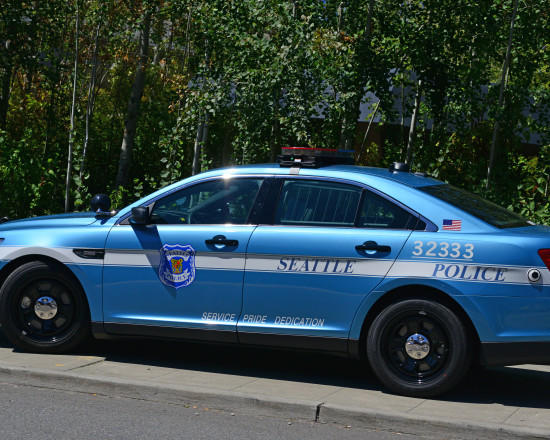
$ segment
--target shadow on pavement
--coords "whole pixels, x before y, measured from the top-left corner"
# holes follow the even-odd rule
[[[366,362],[320,354],[211,344],[130,339],[132,340],[108,341],[91,340],[72,354],[98,356],[114,362],[183,369],[243,376],[318,384],[366,390],[383,390]],[[537,408],[550,408],[550,371],[542,371],[514,367],[480,368],[472,369],[460,386],[455,390],[438,399],[442,401],[489,404],[494,403],[510,406]],[[10,347],[9,343],[0,332],[0,347]]]

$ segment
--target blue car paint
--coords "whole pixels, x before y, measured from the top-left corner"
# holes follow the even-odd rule
[[[97,220],[93,213],[51,216],[13,221],[0,225],[0,270],[10,261],[26,255],[44,255],[62,262],[72,271],[81,283],[89,302],[92,322],[142,323],[246,332],[257,332],[359,339],[366,315],[376,301],[393,290],[410,285],[436,289],[452,297],[468,315],[483,342],[522,341],[550,341],[550,273],[537,254],[537,249],[550,248],[550,228],[541,225],[500,230],[457,208],[416,189],[423,186],[441,184],[438,180],[407,173],[390,173],[386,170],[347,166],[331,166],[318,169],[301,169],[299,175],[347,181],[375,189],[427,218],[440,228],[437,232],[354,229],[259,226],[181,226],[182,232],[155,226],[157,241],[137,227],[119,224],[130,215],[132,207],[148,205],[158,198],[183,187],[208,178],[252,175],[293,177],[287,168],[269,164],[219,169],[198,175],[164,188],[132,204],[107,220]],[[204,239],[216,234],[233,232],[239,236],[239,248],[230,251],[240,262],[232,270],[210,267],[197,268],[196,282],[179,290],[160,284],[158,276],[158,253],[162,244],[195,244],[198,257],[221,252],[204,247]],[[336,246],[341,242],[358,243],[376,235],[379,241],[386,239],[392,248],[392,255],[375,259],[388,262],[387,273],[362,277],[346,272],[346,260],[369,261],[369,256],[350,255]],[[76,248],[104,249],[118,253],[153,255],[150,264],[127,266],[119,259],[117,264],[80,258],[71,251]],[[330,257],[341,262],[335,272],[306,274],[275,269],[291,265],[293,256],[300,260]],[[449,218],[462,220],[461,232],[442,231],[442,221]],[[272,270],[246,270],[244,264],[253,266],[254,260],[278,264]],[[534,284],[526,279],[529,269],[538,269],[543,278]],[[192,233],[184,233],[185,228],[194,229]],[[418,242],[422,242],[422,253],[418,249]],[[453,248],[456,258],[449,255]]]
[[[242,304],[242,286],[246,247],[254,226],[200,225],[153,225],[138,227],[119,225],[111,229],[107,242],[104,271],[104,305],[106,322],[146,325],[159,325],[216,330],[235,331]],[[164,244],[173,245],[178,243],[192,246],[196,253],[196,278],[189,286],[178,289],[164,285],[158,280],[159,250]],[[208,245],[204,242],[219,234],[238,241],[238,246],[220,246]]]
[[[382,281],[410,234],[408,230],[373,231],[368,229],[344,228],[289,226],[258,226],[252,235],[248,249],[243,298],[243,315],[260,315],[266,317],[260,322],[239,321],[239,331],[302,335],[347,338],[355,312],[363,298]],[[391,252],[383,253],[356,251],[355,246],[370,240],[382,240],[391,247]],[[298,325],[292,322],[297,317],[306,319]],[[289,316],[293,318],[289,325],[288,320]],[[317,325],[312,324],[316,318]]]
[[[82,286],[88,301],[92,321],[98,322],[103,320],[102,278],[103,266],[95,261],[81,258],[74,254],[73,249],[83,248],[90,249],[104,249],[106,236],[110,226],[105,226],[104,222],[97,219],[92,212],[83,214],[46,216],[8,222],[0,225],[0,237],[5,239],[0,245],[0,251],[7,255],[1,268],[10,261],[29,256],[44,256],[60,262],[66,265],[76,277]]]

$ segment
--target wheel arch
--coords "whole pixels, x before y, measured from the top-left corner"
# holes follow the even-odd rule
[[[473,359],[479,359],[479,354],[480,340],[478,332],[473,322],[463,308],[453,297],[442,290],[433,287],[420,284],[415,284],[397,287],[383,294],[369,309],[364,319],[362,324],[358,346],[352,350],[352,354],[356,357],[366,358],[366,341],[368,332],[376,316],[384,309],[390,305],[406,299],[423,299],[433,301],[441,304],[453,311],[465,326],[469,337],[474,344],[475,350],[473,354]]]
[[[54,258],[45,255],[37,254],[28,254],[12,260],[3,267],[0,271],[0,290],[8,277],[15,269],[16,269],[24,264],[35,261],[40,261],[45,263],[54,265],[58,268],[63,271],[63,273],[72,279],[79,286],[86,305],[88,316],[91,314],[90,305],[87,295],[81,281],[69,267]]]

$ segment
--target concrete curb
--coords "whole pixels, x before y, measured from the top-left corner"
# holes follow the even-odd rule
[[[476,438],[506,440],[521,439],[546,439],[550,438],[550,432],[541,430],[492,424],[470,423],[466,421],[444,420],[428,417],[419,417],[411,415],[368,410],[359,411],[355,408],[333,405],[322,405],[320,413],[319,422],[330,422],[357,427],[397,432],[434,438],[469,439]]]
[[[32,386],[83,393],[123,397],[148,401],[160,401],[189,406],[197,406],[227,410],[237,410],[243,412],[249,410],[257,414],[269,415],[275,413],[282,418],[292,418],[308,420],[314,420],[318,402],[290,400],[247,395],[242,393],[189,387],[161,385],[103,376],[93,376],[39,369],[32,369],[0,366],[0,382],[7,382],[20,385]]]
[[[470,423],[466,421],[447,420],[425,417],[419,417],[406,414],[367,410],[335,405],[330,405],[317,401],[274,398],[264,395],[258,396],[229,391],[210,390],[203,388],[161,385],[102,376],[93,376],[39,369],[34,369],[0,366],[0,381],[20,385],[41,387],[67,391],[143,400],[168,402],[186,406],[193,406],[265,416],[276,416],[289,419],[298,419],[326,423],[332,423],[373,430],[397,432],[435,438],[469,439],[480,438],[505,440],[512,439],[549,439],[550,431],[492,424]]]

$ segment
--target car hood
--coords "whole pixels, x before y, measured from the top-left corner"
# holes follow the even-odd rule
[[[28,218],[10,221],[0,224],[0,231],[17,230],[24,229],[41,228],[84,226],[91,224],[97,221],[94,212],[86,212],[84,213],[79,213],[61,214]]]

